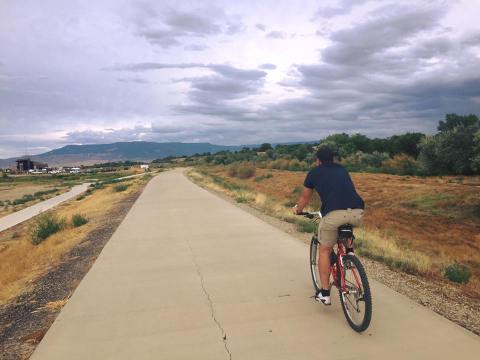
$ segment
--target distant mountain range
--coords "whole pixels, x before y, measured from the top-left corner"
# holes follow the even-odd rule
[[[239,150],[244,146],[230,146],[216,145],[208,143],[189,143],[171,142],[167,143],[147,142],[137,141],[139,142],[120,142],[108,144],[74,145],[69,145],[41,154],[29,156],[32,160],[46,163],[50,166],[67,166],[90,165],[98,163],[117,161],[148,161],[169,156],[188,156],[197,153],[203,153],[208,152],[215,153],[221,151],[234,151]],[[6,168],[14,165],[17,158],[0,159],[0,168]]]

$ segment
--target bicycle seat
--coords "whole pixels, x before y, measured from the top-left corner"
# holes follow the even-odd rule
[[[338,227],[338,236],[341,238],[352,238],[353,236],[353,227],[352,225],[347,223]]]

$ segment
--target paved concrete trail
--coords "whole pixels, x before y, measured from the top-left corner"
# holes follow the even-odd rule
[[[72,187],[69,191],[26,208],[5,216],[0,218],[0,232],[14,226],[33,217],[58,205],[63,202],[73,198],[79,195],[87,190],[90,184],[88,183],[77,185]]]
[[[480,342],[478,337],[388,288],[372,281],[374,307],[371,327],[365,334],[357,334],[351,330],[345,320],[335,294],[333,307],[325,307],[313,301],[308,262],[308,249],[306,245],[193,184],[179,170],[164,173],[152,179],[40,344],[33,356],[33,360],[46,359],[247,359],[447,359],[479,356]]]

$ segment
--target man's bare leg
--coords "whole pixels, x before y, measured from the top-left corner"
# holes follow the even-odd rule
[[[330,246],[320,245],[319,250],[319,255],[318,266],[319,270],[322,289],[329,290],[330,264],[330,255],[333,248],[334,247]]]

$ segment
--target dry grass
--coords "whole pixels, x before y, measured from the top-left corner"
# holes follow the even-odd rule
[[[365,229],[357,231],[356,246],[357,252],[361,255],[366,256],[375,260],[380,261],[394,268],[402,270],[409,273],[427,275],[431,275],[433,271],[433,265],[434,261],[429,257],[404,245],[400,245],[398,241],[391,237],[387,237],[378,231]]]
[[[32,244],[30,240],[30,229],[35,220],[33,219],[0,233],[0,304],[4,303],[21,292],[40,275],[59,262],[67,252],[82,241],[90,231],[98,227],[108,220],[108,213],[119,201],[142,188],[147,180],[138,178],[130,181],[131,186],[124,192],[113,192],[110,185],[102,189],[94,191],[91,195],[80,201],[72,200],[57,207],[53,212],[56,216],[69,219],[75,214],[79,213],[88,215],[89,223],[77,228],[69,226],[59,232],[52,235],[38,245]]]
[[[455,262],[467,265],[473,276],[465,289],[476,297],[480,297],[480,215],[480,178],[431,177],[425,178],[379,174],[353,173],[352,177],[359,192],[366,202],[365,229],[358,232],[358,251],[364,255],[383,262],[393,268],[412,273],[439,278],[443,278],[445,267]],[[289,208],[298,196],[293,189],[302,185],[305,173],[276,170],[256,169],[257,177],[266,177],[259,181],[252,179],[239,179],[229,177],[225,167],[218,166],[204,168],[190,174],[194,180],[202,177],[203,184],[234,198],[239,198],[268,214],[289,222],[298,223],[298,218],[292,215]],[[212,181],[211,175],[229,182],[230,189],[225,189],[220,181]],[[318,209],[319,200],[315,198],[313,208]]]
[[[68,298],[64,299],[55,301],[49,302],[35,311],[36,312],[37,312],[45,310],[52,311],[56,311],[63,308],[63,306],[67,303],[68,299]]]
[[[17,184],[6,183],[0,185],[0,216],[4,216],[35,204],[39,202],[53,197],[68,191],[70,187],[65,187],[58,183],[53,183],[49,185],[23,183]],[[55,188],[59,191],[41,196],[43,199],[36,199],[22,204],[14,205],[7,205],[6,201],[12,202],[17,199],[21,199],[24,195],[32,195],[38,192],[51,190]]]
[[[33,194],[36,192],[49,190],[56,187],[55,184],[51,185],[39,184],[18,184],[6,183],[0,185],[0,200],[4,201],[9,200],[13,201],[14,200],[23,197],[24,195]]]

